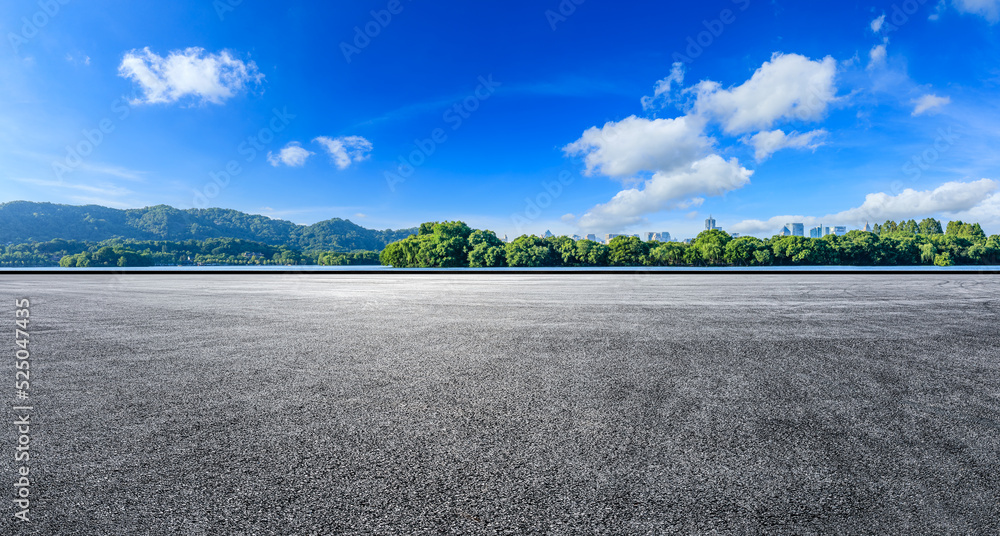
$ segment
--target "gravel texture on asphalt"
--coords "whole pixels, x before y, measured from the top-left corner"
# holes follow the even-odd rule
[[[994,275],[573,275],[475,274],[448,275],[386,273],[377,275],[118,275],[0,276],[8,348],[13,348],[14,297],[31,298],[31,522],[13,519],[16,432],[9,403],[0,435],[0,476],[5,490],[0,534],[997,534],[1000,528],[1000,363],[998,309],[1000,278]],[[3,365],[2,400],[13,400],[14,358],[11,349]]]

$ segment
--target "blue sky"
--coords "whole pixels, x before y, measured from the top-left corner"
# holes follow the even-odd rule
[[[880,220],[928,217],[979,221],[989,233],[1000,233],[1000,158],[997,154],[1000,101],[1000,0],[853,2],[722,0],[699,2],[612,2],[603,0],[439,2],[417,0],[333,2],[207,0],[166,2],[27,0],[0,5],[4,41],[0,52],[0,199],[131,207],[167,204],[181,208],[221,206],[307,224],[338,216],[371,228],[410,227],[425,221],[458,219],[505,234],[669,231],[677,238],[695,236],[710,213],[725,230],[770,237],[787,221],[855,227]]]

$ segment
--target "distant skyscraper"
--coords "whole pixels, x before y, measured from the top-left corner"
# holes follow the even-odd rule
[[[598,239],[596,235],[594,234],[587,234],[586,237],[587,240],[595,241],[595,243]]]
[[[823,235],[823,229],[822,225],[820,225],[810,229],[810,237],[813,238],[821,238]]]
[[[661,242],[667,242],[671,241],[671,236],[669,232],[661,232],[657,234],[659,235],[656,239]]]
[[[838,236],[842,236],[846,234],[847,232],[847,227],[845,226],[835,226],[833,229],[833,233]]]
[[[648,241],[652,241],[656,240],[656,237],[658,233],[652,232],[648,232],[647,231],[645,240]]]
[[[779,232],[780,237],[781,236],[791,236],[791,231],[789,227],[789,224],[784,225]]]
[[[867,221],[866,221],[865,225],[863,229],[866,232],[872,232],[872,228]]]
[[[605,240],[605,244],[609,244],[612,239],[616,237],[621,236],[620,234],[608,233],[606,236]]]
[[[804,223],[787,223],[786,226],[791,230],[791,236],[804,236]]]
[[[548,238],[553,236],[553,235],[550,230],[546,230],[543,236],[544,238]]]
[[[705,220],[705,230],[721,230],[721,228],[716,225],[716,220],[711,216]]]

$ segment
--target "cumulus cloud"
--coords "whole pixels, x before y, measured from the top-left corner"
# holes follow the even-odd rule
[[[360,162],[369,158],[373,147],[372,143],[363,137],[359,136],[349,136],[333,138],[321,136],[314,139],[313,141],[321,144],[331,157],[337,167],[342,170],[347,168],[353,163]]]
[[[703,135],[704,121],[695,116],[686,116],[670,119],[648,119],[631,116],[621,121],[606,123],[602,128],[592,127],[584,132],[580,139],[562,148],[567,155],[585,155],[586,174],[592,174],[596,172],[615,177],[629,176],[641,171],[669,171],[697,160],[712,145],[712,140]]]
[[[141,50],[133,50],[126,53],[119,67],[119,76],[132,80],[138,84],[144,94],[142,98],[133,99],[133,104],[172,103],[186,97],[191,97],[219,105],[251,84],[257,84],[264,78],[253,61],[244,62],[234,57],[227,50],[217,54],[206,53],[205,49],[194,47],[170,52],[165,58],[154,53],[147,47]]]
[[[685,72],[683,63],[679,62],[675,62],[672,66],[670,74],[665,78],[658,81],[655,87],[653,96],[645,96],[641,98],[641,103],[644,110],[648,110],[671,101],[671,92],[675,85],[680,86],[683,82]]]
[[[1000,22],[1000,0],[954,0],[953,5],[960,12],[978,15],[983,17],[988,21],[993,24]]]
[[[822,118],[832,102],[836,101],[836,62],[830,55],[818,62],[797,54],[784,54],[776,53],[766,62],[742,85],[729,89],[723,89],[719,83],[712,81],[702,81],[693,88],[697,96],[695,107],[698,113],[715,117],[720,121],[727,134],[739,134],[771,128],[780,119],[796,119],[804,121],[814,121]]]
[[[642,221],[645,214],[671,209],[685,208],[700,205],[703,200],[699,195],[718,196],[747,185],[753,172],[742,167],[734,157],[728,161],[714,154],[695,162],[686,168],[668,172],[658,172],[644,182],[642,189],[632,188],[620,191],[609,202],[595,206],[580,217],[578,224],[581,228],[590,230],[617,229]]]
[[[983,179],[972,182],[947,182],[932,190],[919,191],[907,188],[895,196],[885,193],[873,193],[867,195],[861,206],[821,217],[793,216],[778,216],[765,220],[746,220],[732,226],[733,231],[750,234],[776,233],[785,222],[801,222],[808,226],[823,223],[831,225],[860,225],[866,222],[878,222],[889,220],[919,219],[941,213],[956,213],[979,210],[991,200],[996,198],[995,192],[1000,188],[1000,182],[988,179]]]
[[[912,101],[915,106],[914,110],[911,115],[916,116],[923,114],[950,103],[951,101],[950,97],[939,97],[933,94],[928,94]]]
[[[309,156],[316,154],[305,149],[297,142],[290,142],[276,154],[268,151],[267,160],[272,166],[277,167],[282,164],[292,167],[300,167],[304,165]]]
[[[827,133],[825,129],[815,130],[801,134],[794,132],[787,134],[780,129],[772,131],[765,131],[756,134],[749,139],[750,144],[755,148],[755,158],[761,162],[779,150],[786,148],[805,148],[814,149],[823,144],[821,140]]]

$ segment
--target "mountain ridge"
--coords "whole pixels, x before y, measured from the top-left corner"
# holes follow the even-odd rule
[[[417,229],[382,230],[368,229],[346,219],[334,218],[309,225],[300,225],[287,221],[224,208],[180,209],[164,204],[134,209],[118,209],[96,205],[68,205],[45,202],[12,201],[0,204],[0,244],[39,242],[59,239],[95,242],[116,238],[124,239],[177,241],[216,238],[231,238],[249,240],[276,246],[285,246],[302,250],[327,250],[331,251],[380,250],[387,244],[417,233]]]

